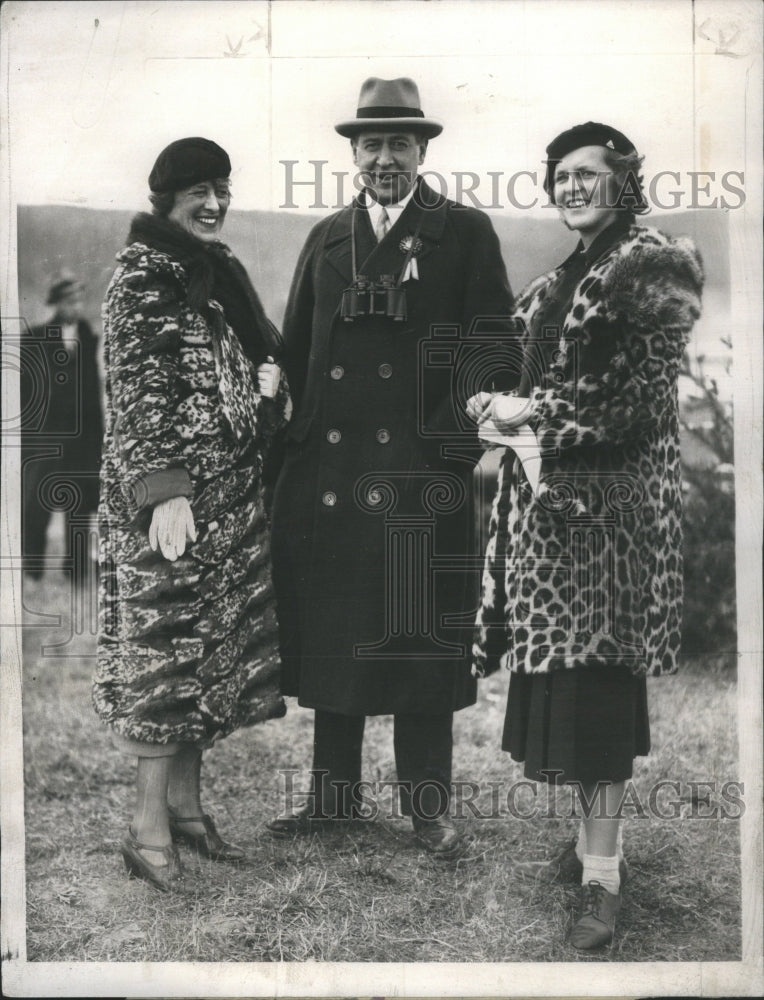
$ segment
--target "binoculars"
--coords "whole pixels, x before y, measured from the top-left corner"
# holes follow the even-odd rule
[[[341,315],[344,321],[350,322],[361,316],[384,316],[399,322],[405,321],[407,317],[405,289],[396,285],[394,275],[380,275],[379,280],[375,282],[359,274],[350,287],[343,291],[341,306]]]

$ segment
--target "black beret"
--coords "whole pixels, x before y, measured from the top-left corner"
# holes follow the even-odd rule
[[[601,146],[610,148],[619,154],[626,155],[636,152],[634,145],[624,134],[609,125],[590,121],[573,127],[558,135],[546,148],[547,157],[546,161],[547,169],[544,187],[546,191],[550,191],[553,185],[555,168],[562,158],[574,150],[587,146]]]
[[[228,154],[213,141],[199,137],[190,137],[177,140],[169,145],[159,154],[149,176],[149,187],[152,192],[158,193],[180,191],[202,181],[229,177],[231,172],[231,164]]]

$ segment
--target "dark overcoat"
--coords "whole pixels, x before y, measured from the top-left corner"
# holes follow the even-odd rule
[[[488,674],[502,663],[517,672],[528,674],[592,666],[626,666],[638,676],[675,672],[679,652],[682,596],[681,527],[682,504],[677,393],[678,374],[690,332],[700,312],[703,271],[699,256],[689,238],[673,239],[652,228],[633,225],[591,266],[575,289],[551,360],[531,395],[531,421],[543,452],[541,488],[535,496],[511,451],[505,455],[492,512],[474,652],[476,673]],[[517,318],[528,331],[560,274],[559,269],[534,281],[518,298]]]
[[[102,394],[98,366],[98,340],[89,323],[83,318],[76,323],[76,340],[61,340],[64,323],[56,314],[47,324],[35,328],[25,337],[21,361],[22,444],[24,463],[25,507],[41,504],[41,496],[55,496],[65,482],[72,499],[71,512],[79,515],[94,512],[98,506],[99,484],[98,478],[103,433]]]
[[[287,434],[286,456],[276,490],[273,523],[273,564],[282,640],[283,690],[305,706],[347,714],[436,713],[459,709],[475,701],[475,685],[469,670],[470,622],[477,601],[472,476],[478,456],[473,432],[461,418],[464,403],[476,385],[481,334],[505,323],[513,302],[496,235],[487,215],[447,200],[421,184],[388,235],[377,245],[366,210],[356,203],[319,223],[310,234],[296,268],[284,323],[285,361],[296,410]],[[355,234],[357,271],[372,280],[403,272],[407,241],[415,241],[418,277],[405,280],[407,316],[401,322],[386,316],[364,316],[348,322],[339,314],[343,292],[353,281],[351,238]]]

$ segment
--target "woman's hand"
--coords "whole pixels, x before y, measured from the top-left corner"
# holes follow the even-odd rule
[[[480,418],[485,409],[490,403],[494,395],[488,392],[480,392],[468,399],[466,406],[466,412],[469,418],[477,422]]]
[[[156,552],[158,547],[163,556],[170,561],[174,561],[185,552],[187,541],[196,541],[197,535],[192,510],[186,497],[180,496],[158,503],[154,508],[148,534],[150,547]]]
[[[496,428],[500,433],[507,433],[527,423],[531,415],[530,400],[524,397],[512,396],[498,394],[493,396],[478,418],[478,424],[482,424],[489,420],[493,421]]]
[[[257,369],[257,375],[260,395],[267,398],[275,398],[277,393],[280,380],[281,370],[278,364],[276,364],[273,357],[268,356],[265,362],[259,365]]]

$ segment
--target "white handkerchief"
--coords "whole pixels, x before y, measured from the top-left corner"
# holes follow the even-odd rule
[[[539,483],[541,467],[541,456],[537,438],[533,430],[528,424],[524,424],[509,433],[501,433],[491,419],[479,425],[479,438],[487,443],[512,449],[519,459],[533,492],[534,497],[538,497]]]

